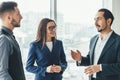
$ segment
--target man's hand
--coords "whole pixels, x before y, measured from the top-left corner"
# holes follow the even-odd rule
[[[91,75],[100,71],[100,65],[93,65],[89,66],[86,68],[84,73],[90,75]]]
[[[74,60],[79,61],[81,60],[81,55],[80,51],[77,50],[76,52],[72,50],[71,51],[71,55]]]

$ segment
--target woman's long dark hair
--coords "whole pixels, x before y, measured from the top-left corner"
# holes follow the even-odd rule
[[[54,22],[56,27],[56,24],[54,20],[47,18],[43,18],[40,22],[39,26],[38,27],[36,39],[36,42],[41,41],[42,41],[42,49],[44,47],[46,40],[46,32],[47,24],[50,22]],[[56,40],[56,36],[52,38],[52,41],[55,41]]]

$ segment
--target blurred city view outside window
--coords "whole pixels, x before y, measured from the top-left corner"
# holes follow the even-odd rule
[[[57,0],[57,32],[57,37],[63,41],[64,45],[64,47],[68,63],[68,67],[63,76],[64,76],[64,79],[62,80],[88,80],[88,76],[84,74],[84,69],[85,67],[76,66],[76,62],[71,58],[70,52],[71,48],[73,50],[80,50],[83,56],[86,56],[88,52],[90,38],[94,36],[97,32],[97,31],[94,24],[94,18],[97,11],[97,10],[101,8],[103,4],[102,1],[103,0]]]
[[[70,54],[70,50],[80,50],[82,54],[82,55],[86,56],[88,52],[89,42],[90,38],[96,34],[97,32],[94,25],[94,16],[98,9],[102,7],[102,0],[91,0],[93,1],[87,0],[57,0],[57,17],[56,21],[57,25],[57,38],[63,41],[64,48],[66,55],[67,60],[68,62],[68,66],[66,70],[63,75],[63,80],[87,80],[88,78],[88,76],[84,74],[84,68],[86,67],[78,67],[76,66],[76,62],[71,58]],[[26,0],[22,1],[18,0],[13,0],[11,1],[16,1],[18,4],[18,6],[23,17],[23,18],[21,22],[21,27],[19,28],[15,28],[14,33],[19,43],[21,49],[23,62],[25,68],[28,52],[30,42],[34,41],[36,36],[37,30],[38,25],[41,19],[46,17],[50,18],[50,1],[52,0]],[[34,80],[34,74],[30,73],[25,70],[26,80]],[[8,0],[0,0],[0,4],[3,1],[10,1]],[[0,24],[1,26],[1,21]]]

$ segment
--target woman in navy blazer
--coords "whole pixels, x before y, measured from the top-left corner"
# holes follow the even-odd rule
[[[29,55],[28,53],[28,58],[26,66],[26,70],[32,73],[35,73],[35,80],[62,80],[62,75],[65,70],[67,66],[66,58],[63,47],[62,42],[62,41],[56,39],[56,25],[55,21],[47,18],[43,18],[45,19],[42,19],[38,27],[37,36],[36,35],[36,40],[30,44]],[[36,62],[36,66],[35,64]]]

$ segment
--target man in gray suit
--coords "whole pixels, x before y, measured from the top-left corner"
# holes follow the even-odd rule
[[[112,23],[114,19],[114,17],[112,13],[107,9],[101,8],[103,9],[98,10],[97,14],[96,15],[94,21],[95,19],[95,23],[97,30],[101,33],[97,35],[92,38],[90,42],[89,48],[89,52],[87,56],[85,57],[81,56],[81,52],[77,50],[78,51],[75,51],[71,50],[71,55],[73,59],[77,61],[77,65],[80,66],[87,66],[84,72],[90,76],[90,80],[120,80],[120,36],[114,32],[111,28]]]
[[[16,27],[20,27],[20,22],[22,18],[22,17],[18,8],[17,9],[17,4],[18,3],[14,2],[8,1],[10,2],[4,2],[0,4],[0,16],[2,23],[2,27],[0,31],[0,80],[25,80],[25,77],[23,67],[21,56],[21,54],[19,46],[13,34],[13,29]]]

